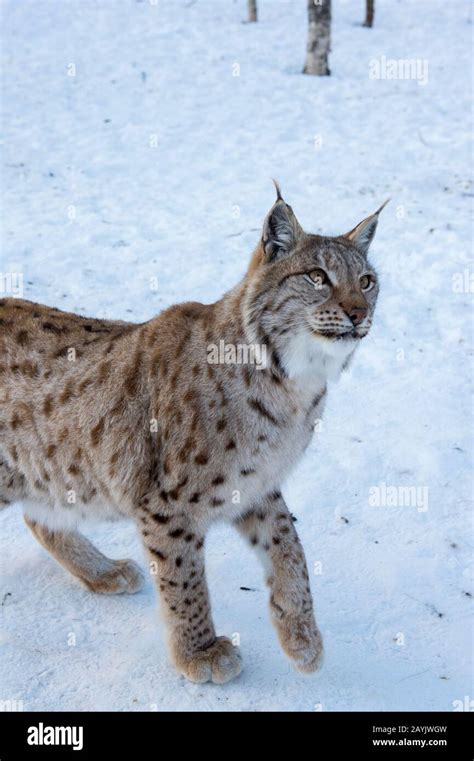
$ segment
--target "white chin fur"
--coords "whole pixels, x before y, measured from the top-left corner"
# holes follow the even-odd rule
[[[351,353],[355,350],[358,340],[351,338],[343,340],[334,340],[312,334],[307,330],[289,338],[287,345],[281,353],[281,360],[286,372],[290,378],[303,377],[307,379],[311,377],[324,383],[328,380],[335,380],[339,377],[342,367]]]
[[[354,349],[358,343],[358,339],[350,337],[338,340],[314,334],[312,336],[313,340],[319,343],[321,350],[329,356],[337,358],[346,358]]]

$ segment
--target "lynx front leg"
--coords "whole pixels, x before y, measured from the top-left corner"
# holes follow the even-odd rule
[[[263,562],[271,592],[270,599],[271,615],[283,649],[300,671],[309,672],[316,671],[321,664],[323,652],[322,638],[315,622],[308,574],[304,553],[288,509],[280,493],[276,492],[268,496],[253,510],[242,517],[235,525],[258,552]]]
[[[219,684],[228,682],[240,673],[242,666],[238,650],[226,637],[216,637],[210,609],[210,601],[205,575],[203,537],[183,518],[169,516],[149,511],[142,514],[142,530],[143,540],[151,561],[151,569],[160,593],[161,603],[169,633],[170,648],[176,668],[192,682],[201,683],[209,681]]]

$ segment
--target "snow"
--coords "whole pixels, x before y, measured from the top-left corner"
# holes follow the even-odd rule
[[[360,28],[364,4],[334,0],[331,78],[303,77],[306,2],[259,0],[260,22],[243,25],[246,2],[189,1],[7,0],[3,2],[3,192],[1,273],[23,273],[25,298],[92,315],[143,321],[175,301],[213,301],[241,277],[274,194],[269,178],[275,176],[303,225],[313,232],[342,233],[392,196],[382,216],[371,256],[383,282],[375,322],[351,369],[331,390],[322,428],[284,489],[306,551],[319,623],[326,641],[324,670],[310,677],[296,673],[279,648],[267,613],[267,593],[257,560],[231,528],[217,527],[209,537],[206,561],[218,633],[240,635],[245,671],[225,687],[190,685],[170,666],[151,581],[135,596],[107,598],[89,594],[45,553],[23,525],[20,505],[2,512],[2,612],[1,698],[22,700],[25,710],[325,710],[450,710],[472,692],[471,599],[473,574],[470,461],[472,422],[470,405],[471,293],[453,287],[453,277],[473,270],[470,261],[470,5],[466,2],[377,0],[374,29]],[[134,526],[117,523],[88,533],[108,555],[145,561]],[[380,57],[428,61],[428,81],[369,78],[369,62]],[[371,488],[382,485],[427,488],[428,506],[371,506]]]

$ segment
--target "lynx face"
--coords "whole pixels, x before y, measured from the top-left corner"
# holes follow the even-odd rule
[[[269,340],[285,354],[296,339],[298,352],[312,353],[314,346],[332,356],[342,356],[350,354],[361,339],[367,335],[371,326],[379,288],[376,272],[367,259],[367,252],[376,228],[380,209],[346,235],[335,237],[326,237],[304,233],[291,209],[280,196],[265,221],[259,260],[252,262],[250,273],[254,279],[249,300],[250,321],[259,326],[260,339]]]

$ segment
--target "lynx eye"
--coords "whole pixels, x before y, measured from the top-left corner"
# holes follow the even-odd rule
[[[323,270],[318,268],[308,273],[308,275],[313,284],[316,288],[320,288],[325,285],[329,284],[329,279],[327,275]]]
[[[361,275],[359,282],[360,282],[360,286],[363,291],[367,291],[371,289],[372,288],[374,284],[374,280],[372,276],[370,275],[363,275],[362,277]]]

